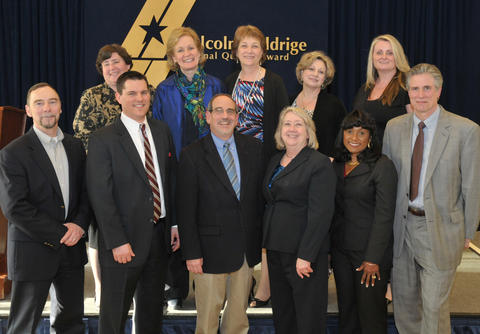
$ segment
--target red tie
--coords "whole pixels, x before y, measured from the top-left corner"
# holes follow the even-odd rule
[[[422,166],[424,143],[424,136],[423,129],[426,125],[422,122],[418,123],[419,131],[414,146],[411,163],[411,173],[410,196],[410,200],[414,200],[418,194],[418,190],[420,175]]]
[[[144,141],[145,161],[145,168],[146,172],[152,191],[153,195],[154,209],[154,218],[155,224],[161,216],[161,205],[160,196],[153,160],[150,143],[149,142],[148,137],[146,133],[146,129],[145,124],[140,124],[140,126]]]

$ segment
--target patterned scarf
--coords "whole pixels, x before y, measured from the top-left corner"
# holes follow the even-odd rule
[[[206,123],[205,114],[204,97],[206,89],[206,73],[200,66],[190,82],[187,78],[181,71],[180,69],[176,71],[175,77],[174,77],[176,86],[184,98],[185,102],[184,107],[192,116],[194,123],[197,127],[200,135],[201,134],[208,130],[208,124]]]

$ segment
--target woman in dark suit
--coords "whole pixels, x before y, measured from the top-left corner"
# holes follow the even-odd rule
[[[317,151],[318,146],[313,121],[301,108],[287,107],[281,112],[275,136],[277,147],[281,151],[272,158],[267,169],[264,181],[264,194],[267,203],[264,219],[264,246],[267,250],[274,324],[276,334],[313,333],[325,333],[327,305],[329,230],[334,207],[335,177],[329,158]]]
[[[292,106],[297,106],[303,109],[313,119],[316,130],[316,135],[319,145],[318,151],[330,157],[333,155],[335,140],[342,121],[346,113],[343,103],[334,95],[326,92],[326,87],[332,82],[335,72],[335,67],[332,60],[323,51],[314,51],[303,54],[296,68],[296,76],[299,83],[302,84],[302,89],[292,102]]]
[[[375,121],[371,116],[360,111],[352,111],[343,121],[337,139],[333,166],[335,171],[337,182],[334,219],[332,225],[332,244],[331,248],[332,264],[337,290],[339,313],[339,334],[360,333],[366,334],[387,333],[387,306],[385,295],[392,265],[393,249],[393,222],[395,209],[397,174],[394,165],[386,156],[382,155],[377,136]]]

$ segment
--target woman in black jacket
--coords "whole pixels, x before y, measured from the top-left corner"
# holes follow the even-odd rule
[[[387,333],[387,307],[385,295],[392,265],[393,249],[393,222],[395,207],[397,180],[397,175],[394,165],[386,156],[382,155],[376,132],[375,120],[365,112],[353,111],[343,121],[337,139],[335,157],[333,164],[337,180],[335,203],[335,211],[331,235],[332,243],[331,248],[332,262],[337,290],[339,313],[339,333],[362,333],[366,334]]]

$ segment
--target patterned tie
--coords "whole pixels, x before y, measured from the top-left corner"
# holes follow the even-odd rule
[[[233,155],[229,149],[230,145],[229,143],[225,143],[223,146],[223,150],[222,161],[230,181],[238,199],[240,198],[240,186],[235,166]]]
[[[419,131],[414,146],[411,163],[411,173],[410,196],[410,200],[414,200],[418,194],[418,189],[420,176],[422,165],[424,145],[424,135],[423,128],[425,128],[425,124],[422,122],[418,123]]]
[[[155,171],[151,149],[147,134],[146,133],[146,129],[145,124],[140,124],[140,128],[143,136],[144,141],[145,163],[145,167],[146,173],[152,190],[153,196],[154,208],[154,222],[157,222],[161,216],[161,206],[160,195],[156,176]]]

